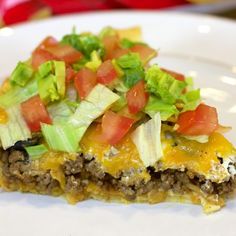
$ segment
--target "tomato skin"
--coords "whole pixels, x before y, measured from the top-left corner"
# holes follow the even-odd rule
[[[129,53],[130,52],[129,49],[123,48],[125,49],[121,48],[117,48],[119,49],[114,50],[111,55],[112,60],[113,59],[116,59],[124,55]]]
[[[89,69],[84,67],[75,75],[74,81],[75,87],[77,91],[80,98],[81,99],[85,99],[90,92],[97,83],[97,77],[95,72]]]
[[[71,83],[69,82],[73,81],[74,77],[75,77],[76,73],[69,65],[66,69],[66,83]]]
[[[108,60],[104,62],[103,62],[100,66],[97,71],[97,78],[99,83],[106,85],[110,84],[111,82],[117,78],[117,74],[115,69],[111,61],[112,60]]]
[[[152,58],[157,55],[157,52],[153,49],[145,45],[139,44],[137,44],[135,45],[130,48],[131,52],[138,53],[142,62],[144,63],[142,64],[145,64]]]
[[[54,37],[50,36],[47,37],[39,44],[37,48],[45,49],[45,48],[57,45],[58,43],[58,42]]]
[[[114,51],[115,50],[119,48],[119,37],[116,35],[111,35],[109,36],[105,36],[102,41],[103,41],[103,43],[105,50],[105,59],[110,59],[112,58],[112,54]]]
[[[134,122],[134,120],[130,118],[123,116],[121,116],[111,111],[107,111],[104,115],[102,119],[102,139],[106,141],[108,143],[112,145],[114,145],[118,143],[127,133],[133,124]]]
[[[148,101],[149,95],[145,90],[145,84],[144,80],[141,80],[133,86],[126,94],[126,97],[128,105],[129,111],[131,114],[135,114],[142,110],[144,108]]]
[[[177,80],[181,81],[185,81],[185,76],[183,74],[173,71],[167,69],[161,68],[161,70],[169,74]]]
[[[58,60],[58,58],[54,55],[44,49],[40,48],[36,49],[32,54],[32,65],[34,69],[36,69],[42,64],[47,61],[52,60]]]
[[[68,64],[70,64],[74,63],[79,60],[83,57],[82,53],[75,49],[69,45],[66,45],[59,44],[49,47],[47,47],[46,50],[59,59],[64,61]]]
[[[177,125],[179,126],[176,132],[186,135],[209,135],[213,133],[218,127],[219,126],[218,121],[218,117],[217,113],[216,108],[203,104],[200,104],[196,109],[195,111],[188,111],[180,114],[178,118]]]
[[[40,123],[52,124],[52,121],[42,101],[38,95],[35,96],[22,103],[21,104],[21,112],[29,128],[32,132],[37,132],[41,130],[41,126]]]

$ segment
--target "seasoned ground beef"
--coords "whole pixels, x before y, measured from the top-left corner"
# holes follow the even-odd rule
[[[121,191],[128,200],[135,200],[136,197],[149,192],[154,189],[157,189],[165,191],[171,190],[176,193],[182,194],[191,191],[188,187],[190,185],[198,186],[205,194],[213,194],[222,195],[230,193],[236,188],[236,176],[228,181],[220,184],[214,183],[208,180],[205,180],[203,176],[199,176],[189,171],[169,170],[171,169],[161,172],[156,172],[151,168],[148,170],[151,176],[151,180],[146,183],[141,179],[137,180],[131,176],[136,173],[133,169],[120,173],[116,178],[104,172],[102,167],[95,159],[95,158],[89,155],[78,154],[78,155],[75,161],[70,160],[65,162],[62,166],[66,181],[65,191],[74,193],[83,192],[84,188],[91,182],[105,189],[113,189]],[[33,184],[37,191],[49,193],[55,188],[59,188],[59,184],[57,180],[53,179],[49,171],[44,172],[32,170],[30,161],[25,154],[25,153],[19,150],[9,150],[5,151],[1,151],[2,173],[10,183],[18,183]]]
[[[27,156],[24,152],[17,150],[8,150],[3,152],[2,153],[1,157],[2,165],[2,172],[3,176],[7,177],[6,180],[9,186],[10,185],[15,183],[19,183],[26,184],[32,186],[40,193],[46,193],[51,194],[52,190],[56,188],[59,188],[59,183],[57,180],[53,179],[49,171],[42,171],[34,170],[31,168],[31,164]]]

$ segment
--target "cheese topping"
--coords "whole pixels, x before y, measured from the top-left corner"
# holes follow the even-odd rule
[[[230,175],[228,166],[222,164],[222,160],[228,160],[228,156],[235,156],[236,153],[231,143],[224,138],[220,133],[213,133],[209,138],[209,142],[205,143],[200,143],[196,141],[186,139],[178,136],[176,139],[172,138],[162,140],[164,154],[160,161],[160,170],[171,169],[187,169],[204,177],[218,183],[228,180]],[[103,167],[105,171],[115,176],[122,171],[126,171],[130,169],[141,169],[143,175],[145,172],[145,168],[139,156],[138,150],[137,150],[130,137],[128,136],[120,143],[115,147],[110,146],[110,145],[98,142],[94,137],[98,137],[99,130],[95,129],[93,125],[87,132],[81,142],[82,151],[86,154],[93,154]],[[234,168],[231,166],[232,172]]]

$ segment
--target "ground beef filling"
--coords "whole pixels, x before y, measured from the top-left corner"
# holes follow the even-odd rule
[[[228,181],[220,184],[214,183],[189,171],[169,170],[161,172],[156,172],[151,168],[148,170],[151,176],[151,180],[146,183],[142,180],[132,182],[126,182],[122,180],[128,176],[128,173],[121,173],[116,178],[104,172],[102,167],[100,165],[92,156],[79,154],[75,161],[70,160],[65,162],[62,167],[66,181],[65,192],[75,193],[83,192],[87,185],[91,182],[107,190],[114,189],[123,193],[127,200],[135,200],[136,197],[149,192],[154,189],[166,191],[171,190],[176,193],[183,194],[191,191],[189,188],[190,185],[198,186],[205,194],[210,195],[214,194],[221,195],[225,195],[233,192],[236,187],[236,176]],[[59,187],[59,182],[51,177],[50,172],[32,171],[30,167],[30,161],[27,157],[24,152],[17,150],[10,150],[1,152],[2,173],[9,183],[19,183],[31,185],[39,192],[50,194],[52,190]]]

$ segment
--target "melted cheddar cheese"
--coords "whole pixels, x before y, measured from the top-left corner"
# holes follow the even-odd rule
[[[228,172],[221,163],[219,157],[223,159],[231,155],[236,155],[235,151],[231,143],[224,138],[224,136],[218,133],[214,133],[209,137],[209,141],[206,143],[199,143],[199,142],[179,137],[168,139],[164,138],[164,129],[162,135],[163,150],[164,154],[161,160],[159,170],[174,169],[187,169],[195,173],[205,176],[205,178],[210,179],[215,182],[223,182],[229,178],[229,174]],[[90,154],[95,156],[96,160],[100,162],[106,172],[114,176],[123,171],[131,169],[142,169],[142,176],[146,175],[147,180],[149,176],[139,156],[137,149],[128,135],[114,148],[118,151],[114,156],[107,155],[111,149],[110,145],[99,142],[94,137],[98,136],[99,131],[93,126],[91,126],[84,137],[81,142],[82,151],[86,154]]]
[[[196,141],[188,140],[184,138],[179,137],[175,140],[176,144],[173,144],[173,140],[165,140],[164,155],[162,159],[162,168],[165,169],[171,168],[172,169],[183,169],[185,168],[189,170],[204,176],[208,179],[210,179],[216,182],[222,182],[228,178],[229,174],[228,172],[221,163],[219,157],[224,159],[233,154],[234,149],[231,143],[224,138],[224,136],[218,133],[214,133],[209,137],[209,141],[206,143],[200,143]]]
[[[88,154],[95,156],[96,160],[101,164],[105,171],[113,176],[117,176],[122,171],[137,170],[137,176],[145,178],[143,179],[149,180],[150,177],[145,168],[139,156],[139,154],[134,144],[129,136],[127,136],[117,145],[113,148],[111,145],[99,142],[93,137],[96,137],[100,131],[93,126],[91,126],[86,133],[80,143],[82,151],[85,155]],[[115,153],[112,153],[112,149],[116,149]]]

